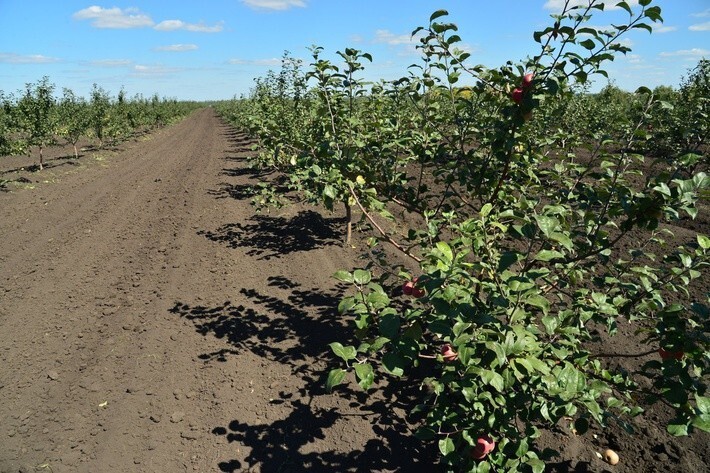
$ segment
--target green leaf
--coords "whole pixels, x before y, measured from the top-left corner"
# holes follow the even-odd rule
[[[401,356],[395,353],[389,352],[384,355],[382,360],[383,366],[387,372],[395,376],[400,377],[404,374],[404,367],[405,363]]]
[[[556,317],[550,316],[546,316],[542,318],[542,322],[548,334],[552,335],[556,332],[555,331],[559,325],[559,319]]]
[[[545,470],[545,465],[544,461],[541,460],[536,458],[526,459],[525,463],[531,467],[533,473],[543,473]]]
[[[352,274],[346,271],[341,270],[336,272],[333,276],[334,278],[343,282],[350,283],[354,282],[353,276]]]
[[[334,342],[329,345],[336,356],[341,357],[345,362],[356,358],[357,351],[356,351],[355,347],[351,346],[345,347],[338,342]]]
[[[573,243],[569,236],[563,233],[559,232],[554,232],[550,235],[550,239],[557,242],[565,248],[571,251]]]
[[[374,371],[370,363],[364,363],[362,364],[357,364],[354,366],[356,375],[359,381],[358,383],[362,388],[366,390],[370,388],[374,380]]]
[[[554,259],[559,259],[564,258],[564,254],[558,251],[554,250],[541,250],[535,257],[536,260],[545,262],[550,261]]]
[[[324,187],[323,191],[323,195],[331,199],[335,199],[336,197],[336,192],[335,188],[331,185],[329,184]]]
[[[692,426],[701,430],[705,432],[710,432],[710,414],[702,414],[693,418],[691,424]]]
[[[710,249],[710,240],[707,236],[698,234],[697,237],[697,241],[700,247],[705,250]]]
[[[539,228],[545,236],[549,237],[559,226],[559,221],[555,218],[543,215],[535,216]]]
[[[491,203],[487,203],[481,208],[480,213],[481,217],[485,218],[486,217],[489,215],[493,207]]]
[[[340,314],[344,314],[350,311],[356,304],[355,300],[351,297],[347,297],[340,302],[338,306],[338,311]]]
[[[453,440],[449,437],[439,440],[438,444],[440,452],[443,456],[447,456],[455,451],[455,446]]]
[[[445,16],[449,15],[448,11],[443,9],[442,9],[435,11],[430,17],[430,22],[435,20],[443,16]]]
[[[507,354],[505,348],[499,343],[490,343],[489,348],[493,350],[496,355],[497,360],[499,366],[503,366],[507,360]]]
[[[518,252],[510,251],[506,251],[508,252],[503,253],[500,258],[498,264],[498,272],[500,273],[507,269],[519,260],[521,256]]]
[[[540,308],[545,316],[548,314],[550,305],[549,301],[544,297],[540,295],[534,295],[528,298],[524,301],[529,305]]]
[[[368,284],[371,280],[371,273],[368,271],[359,269],[354,271],[353,275],[354,279],[354,282],[359,285],[363,285]]]
[[[595,48],[596,47],[596,43],[591,39],[586,39],[578,44],[586,49],[591,50]]]
[[[661,16],[661,8],[657,6],[654,6],[649,8],[645,10],[644,15],[649,18],[653,21],[656,22],[658,21],[663,22],[663,20]]]
[[[632,14],[632,10],[629,5],[626,1],[621,1],[616,4],[616,6],[622,8],[628,12],[630,16]]]
[[[453,253],[450,247],[446,242],[440,241],[436,243],[436,248],[440,251],[444,259],[445,264],[446,263],[451,263],[453,260]]]
[[[373,308],[378,309],[383,309],[389,304],[390,300],[388,296],[384,292],[377,291],[367,294],[367,301]]]
[[[667,430],[671,435],[676,436],[687,436],[688,434],[688,425],[686,424],[681,423],[679,424],[670,424],[667,426]]]
[[[380,333],[385,337],[392,339],[396,338],[398,336],[400,328],[400,319],[398,314],[392,312],[381,315],[379,325]]]
[[[415,432],[415,437],[419,439],[419,440],[426,441],[432,440],[437,437],[436,436],[436,432],[432,429],[427,427],[421,427]]]
[[[489,370],[482,370],[481,375],[480,375],[483,382],[490,385],[499,392],[503,393],[504,389],[504,380],[502,376],[496,372]]]
[[[331,392],[333,388],[339,384],[345,379],[346,371],[339,369],[334,369],[329,372],[326,384],[326,388],[328,392]]]

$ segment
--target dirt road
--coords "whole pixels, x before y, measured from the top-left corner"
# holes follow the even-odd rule
[[[58,182],[0,195],[0,472],[36,471],[67,472],[283,471],[362,471],[419,468],[428,461],[405,443],[406,428],[377,400],[324,394],[322,384],[329,343],[346,335],[335,309],[339,293],[331,276],[336,270],[356,265],[356,253],[341,247],[341,221],[293,206],[278,214],[255,215],[245,190],[257,180],[244,168],[245,139],[220,122],[212,110],[205,109],[140,143],[133,143],[103,166],[97,165],[59,177]]]

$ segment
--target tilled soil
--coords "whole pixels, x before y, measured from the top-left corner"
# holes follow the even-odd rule
[[[52,173],[51,183],[35,178],[32,188],[0,194],[0,472],[36,471],[69,472],[280,471],[359,471],[405,469],[416,471],[432,462],[411,445],[401,409],[388,407],[376,396],[368,399],[324,393],[322,376],[332,358],[328,343],[348,336],[335,308],[340,293],[331,274],[354,265],[357,253],[341,245],[341,220],[293,206],[278,214],[256,214],[245,195],[247,187],[257,182],[240,161],[250,144],[220,122],[212,110],[205,109],[143,142],[130,144],[100,163],[81,165],[81,172]]]
[[[344,386],[332,395],[324,392],[324,375],[335,361],[327,343],[352,339],[351,329],[335,309],[344,290],[331,276],[337,270],[362,266],[358,248],[343,248],[343,218],[296,205],[268,214],[256,214],[250,203],[250,188],[260,180],[243,163],[253,143],[221,122],[211,109],[203,109],[171,127],[111,153],[87,153],[79,160],[49,157],[47,170],[31,174],[21,168],[34,162],[27,158],[8,158],[0,164],[0,178],[19,179],[0,200],[0,472],[91,472],[260,471],[265,472],[436,471],[436,447],[419,445],[405,419],[419,391],[404,384],[383,383],[368,396]],[[662,429],[668,413],[654,409],[640,421],[636,437],[615,428],[575,437],[564,428],[545,432],[541,444],[562,453],[550,465],[550,471],[610,471],[617,473],[656,471],[708,471],[708,435],[673,440]],[[630,331],[610,344],[618,354],[648,351]],[[619,465],[610,468],[595,455],[611,446],[622,456]],[[621,359],[622,369],[632,367],[645,359]],[[56,149],[57,157],[71,154],[65,149]]]

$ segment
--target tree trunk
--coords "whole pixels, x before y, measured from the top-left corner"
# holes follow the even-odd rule
[[[344,202],[346,213],[346,236],[345,245],[351,245],[352,229],[352,208],[347,202],[348,201]]]
[[[73,144],[75,159],[78,159],[78,150],[76,144],[76,142],[74,143]]]
[[[43,170],[43,148],[40,144],[39,149],[39,158],[40,156],[39,165],[39,169],[42,170]]]

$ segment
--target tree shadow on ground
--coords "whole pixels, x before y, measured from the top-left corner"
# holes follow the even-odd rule
[[[240,184],[220,183],[220,188],[208,191],[208,194],[214,196],[219,199],[231,198],[237,200],[245,200],[253,197],[258,194],[258,190],[252,184]]]
[[[78,166],[81,164],[74,159],[74,155],[68,156],[54,158],[45,160],[43,166],[43,170],[47,170],[69,165],[74,166]],[[0,172],[1,175],[24,172],[34,173],[41,172],[39,164],[33,164],[6,170]],[[56,162],[61,160],[63,162]],[[83,155],[80,155],[81,158]]]
[[[341,230],[345,222],[344,218],[324,218],[318,212],[307,210],[300,212],[291,218],[265,215],[256,215],[250,218],[244,223],[234,223],[226,224],[213,231],[202,230],[197,233],[212,241],[224,244],[231,248],[248,248],[247,255],[257,257],[261,260],[267,260],[298,252],[307,251],[342,244]]]
[[[197,333],[226,341],[220,350],[198,355],[204,363],[219,362],[247,350],[264,359],[288,365],[300,388],[282,391],[272,403],[290,407],[290,411],[280,420],[249,425],[238,418],[213,428],[212,433],[250,449],[245,465],[238,459],[222,461],[217,465],[220,471],[229,472],[241,471],[258,464],[261,472],[292,471],[330,472],[409,471],[436,471],[436,457],[432,448],[413,437],[412,424],[420,419],[406,417],[421,395],[415,382],[392,379],[377,385],[367,393],[344,384],[338,387],[341,408],[317,406],[330,403],[331,395],[325,392],[325,377],[330,368],[339,366],[327,344],[337,340],[345,343],[353,337],[352,330],[345,325],[335,308],[342,295],[340,286],[327,291],[317,288],[305,289],[282,275],[268,278],[268,285],[289,293],[285,298],[268,295],[256,289],[242,288],[239,305],[229,301],[214,306],[192,305],[177,301],[171,312],[194,323]],[[337,423],[349,415],[367,419],[376,437],[366,441],[364,447],[313,452],[309,445],[327,436],[341,435]],[[348,412],[341,411],[346,404]],[[352,445],[359,444],[354,437]]]
[[[243,132],[238,131],[229,125],[225,124],[223,128],[222,136],[226,137],[230,144],[231,148],[228,152],[243,153],[250,153],[254,152],[254,145],[258,142],[253,138]]]
[[[362,449],[352,449],[346,452],[341,451],[303,452],[302,448],[325,436],[327,430],[336,425],[343,415],[334,409],[313,408],[310,404],[299,400],[291,403],[293,409],[287,417],[269,424],[250,425],[234,419],[226,426],[215,427],[212,431],[214,435],[226,437],[228,442],[236,442],[251,449],[245,460],[249,465],[244,465],[237,459],[222,461],[217,464],[220,471],[227,472],[243,471],[246,467],[260,465],[260,472],[367,472],[388,470],[405,472],[436,471],[433,459],[427,459],[423,452],[412,449],[411,440],[406,443],[400,442],[407,437],[381,429],[378,438],[369,440]],[[375,420],[378,414],[374,412],[369,416]]]

